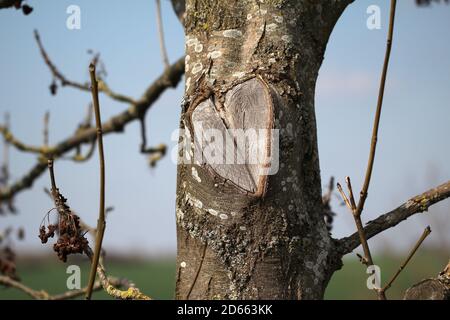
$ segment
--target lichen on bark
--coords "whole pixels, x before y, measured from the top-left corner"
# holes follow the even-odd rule
[[[211,106],[224,105],[227,93],[244,83],[257,79],[267,85],[273,104],[271,127],[280,131],[278,173],[266,177],[263,193],[254,194],[242,190],[205,164],[178,164],[177,214],[178,270],[176,297],[184,299],[211,299],[216,298],[239,299],[313,299],[322,298],[327,283],[336,264],[333,253],[333,243],[326,228],[322,214],[321,189],[314,108],[314,92],[316,79],[330,32],[347,1],[334,1],[334,6],[322,1],[250,1],[217,1],[191,0],[186,2],[186,83],[181,125],[185,129],[192,128],[191,116],[197,106],[212,98]],[[238,108],[233,111],[223,109],[224,118],[237,117]],[[241,108],[249,108],[243,102]]]

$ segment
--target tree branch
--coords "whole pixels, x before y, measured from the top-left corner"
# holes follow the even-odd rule
[[[87,287],[80,289],[67,291],[63,293],[55,295],[51,295],[47,292],[42,290],[35,290],[29,287],[24,284],[13,279],[7,276],[0,275],[0,284],[17,289],[25,293],[34,299],[41,300],[63,300],[72,299],[81,296],[86,293]],[[108,280],[110,285],[118,287],[124,287],[128,286],[128,281],[123,279],[109,278]],[[95,291],[102,289],[102,283],[99,281],[97,281],[92,289]]]
[[[432,205],[450,197],[450,179],[449,181],[412,198],[407,201],[395,209],[387,213],[380,216],[374,220],[368,222],[364,230],[367,240],[386,230],[395,226],[415,214],[426,211]],[[338,250],[342,256],[351,252],[361,244],[358,233],[356,232],[350,236],[338,240]]]
[[[44,155],[50,152],[50,150],[47,146],[43,145],[44,146],[37,146],[29,145],[21,141],[15,137],[14,136],[10,130],[5,126],[0,126],[0,134],[3,135],[5,141],[16,148],[20,151]]]
[[[161,76],[148,87],[140,99],[133,104],[126,110],[110,119],[102,124],[103,132],[104,135],[115,132],[121,132],[127,124],[142,117],[166,89],[176,87],[184,73],[184,56],[163,72]],[[60,142],[52,148],[51,153],[55,160],[64,154],[76,148],[85,143],[91,143],[96,137],[97,133],[96,128],[90,128],[76,133]],[[40,159],[36,165],[23,177],[8,188],[0,192],[0,200],[9,199],[21,191],[32,186],[33,182],[44,172],[47,166],[46,159]]]
[[[100,199],[99,214],[96,232],[95,249],[94,255],[92,263],[87,292],[86,293],[86,299],[91,299],[92,291],[94,285],[97,266],[98,266],[102,243],[106,225],[105,216],[105,163],[103,143],[101,116],[98,93],[98,85],[95,73],[95,64],[90,64],[89,69],[91,80],[92,95],[96,121],[97,137],[99,154],[100,170]]]
[[[380,84],[379,89],[378,98],[375,117],[374,122],[369,157],[363,187],[360,193],[360,198],[356,210],[356,215],[361,215],[367,196],[371,178],[375,156],[378,137],[378,132],[383,102],[387,74],[389,63],[392,44],[393,34],[394,29],[396,5],[396,0],[391,0],[389,27],[386,48],[385,56]]]
[[[42,57],[44,61],[49,68],[53,76],[60,81],[63,86],[70,86],[83,91],[90,91],[89,84],[86,83],[84,84],[67,79],[59,70],[56,66],[51,60],[42,44],[39,33],[36,29],[34,32],[34,36],[40,51]],[[99,81],[99,91],[104,93],[111,98],[117,101],[132,104],[136,102],[131,98],[121,94],[116,93],[109,88],[107,84],[103,81]]]
[[[170,65],[165,45],[164,36],[163,26],[161,14],[161,5],[160,0],[155,0],[156,4],[156,19],[159,38],[159,40],[161,55],[163,62],[165,68],[168,68]]]
[[[83,234],[79,216],[74,213],[67,204],[67,199],[60,193],[56,183],[53,165],[53,161],[49,158],[48,165],[52,187],[50,192],[56,209],[58,213],[58,221],[57,225],[48,224],[46,233],[44,224],[40,226],[39,237],[42,243],[46,243],[50,237],[54,237],[56,230],[58,233],[58,239],[53,248],[57,253],[59,258],[65,262],[69,254],[80,254],[84,253],[90,259],[92,266],[95,266],[94,270],[99,276],[101,285],[108,294],[119,299],[150,300],[151,298],[140,292],[140,290],[132,285],[125,291],[117,289],[109,280],[107,276],[102,262],[96,259],[100,259],[101,240],[98,235],[102,233],[100,229],[102,224],[98,224],[96,232],[96,252],[94,253],[90,247],[84,233]],[[94,282],[91,284],[85,292],[88,298],[92,291]],[[93,232],[92,227],[85,231]],[[90,279],[96,280],[91,274]],[[102,203],[99,208],[102,209]],[[101,214],[105,213],[104,209]]]
[[[385,299],[386,297],[385,292],[389,289],[412,258],[425,239],[430,235],[431,231],[430,227],[428,226],[427,226],[419,239],[411,251],[406,259],[401,265],[397,271],[386,285],[379,290],[379,294],[381,294]]]

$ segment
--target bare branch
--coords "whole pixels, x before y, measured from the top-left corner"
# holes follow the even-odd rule
[[[349,209],[352,213],[360,236],[360,240],[363,246],[365,255],[365,262],[372,266],[373,263],[368,244],[362,227],[361,216],[364,206],[371,178],[375,156],[378,137],[378,131],[383,101],[384,93],[389,62],[392,44],[394,26],[395,20],[396,0],[391,0],[390,14],[385,56],[381,78],[374,122],[370,149],[369,158],[366,171],[364,183],[360,193],[360,197],[357,206],[355,202],[351,182],[349,177],[346,177],[346,181],[349,193],[349,198],[347,197],[340,184],[337,185],[339,191],[344,201]]]
[[[168,57],[165,45],[164,35],[162,19],[161,14],[161,5],[160,0],[155,0],[156,4],[156,19],[159,38],[159,42],[160,46],[161,54],[164,66],[167,68],[170,66]]]
[[[110,119],[102,124],[103,135],[115,132],[121,132],[127,124],[142,117],[166,89],[177,86],[184,73],[184,57],[173,64],[155,81],[147,88],[143,95],[136,103],[131,105],[128,109]],[[96,137],[97,133],[95,128],[89,128],[73,135],[60,142],[51,149],[51,153],[55,160],[70,151],[75,149],[81,145],[87,143],[91,143]],[[0,191],[0,200],[9,199],[19,192],[27,188],[31,187],[35,179],[39,177],[45,170],[47,166],[46,159],[40,159],[36,165],[24,176],[5,190]]]
[[[0,9],[4,9],[12,7],[18,10],[18,9],[22,9],[23,14],[26,15],[30,14],[33,10],[33,8],[26,4],[22,4],[23,0],[0,0]]]
[[[140,151],[141,153],[149,155],[149,163],[150,167],[155,167],[158,161],[166,154],[167,150],[167,146],[164,144],[160,144],[156,146],[152,147],[147,147],[146,127],[145,120],[145,114],[143,117],[138,120],[140,120],[141,136],[141,142]]]
[[[88,286],[88,289],[86,293],[86,299],[91,299],[92,290],[95,280],[96,271],[99,261],[102,243],[106,225],[105,216],[105,162],[103,146],[103,141],[101,116],[98,93],[98,86],[95,71],[95,64],[90,64],[89,69],[91,79],[92,95],[95,114],[96,121],[97,137],[99,154],[100,170],[100,202],[95,245],[94,258],[93,256]]]
[[[24,284],[9,277],[0,275],[0,284],[13,288],[17,289],[27,294],[31,297],[38,300],[63,300],[72,299],[81,296],[86,292],[87,288],[80,289],[67,291],[63,293],[55,295],[51,295],[45,291],[41,290],[35,290],[29,287]],[[127,287],[129,282],[126,280],[114,278],[108,278],[110,285],[118,287]],[[100,281],[97,281],[94,286],[93,290],[96,291],[102,289],[102,285]]]
[[[44,123],[43,130],[43,136],[44,146],[47,147],[48,147],[49,143],[49,129],[50,113],[47,111],[44,116],[43,125]]]
[[[375,117],[372,135],[370,151],[363,188],[360,193],[360,197],[356,211],[356,215],[360,215],[364,207],[365,202],[371,178],[375,156],[376,150],[376,146],[378,138],[378,131],[384,95],[387,73],[389,62],[392,44],[394,26],[395,22],[396,0],[391,0],[389,24],[385,56],[379,90]]]
[[[429,226],[427,226],[424,231],[423,233],[409,254],[407,258],[402,264],[394,275],[391,279],[379,292],[384,298],[386,298],[385,293],[392,285],[397,278],[412,258],[425,239],[428,237],[431,232],[431,230]]]
[[[364,230],[365,236],[369,239],[386,230],[395,226],[404,220],[417,213],[427,211],[430,206],[450,197],[450,181],[447,182],[435,188],[429,190],[410,199],[395,209],[387,213],[380,216],[376,219],[368,222]],[[341,254],[344,255],[351,252],[361,244],[358,233],[355,233],[350,236],[338,240],[338,247]]]
[[[186,13],[185,0],[171,0],[172,6],[174,10],[175,13],[183,26],[184,26],[185,15]]]
[[[22,178],[10,186],[0,191],[0,200],[7,200],[12,198],[18,193],[23,190],[31,187],[34,181],[45,171],[47,167],[47,163],[42,161],[37,162]]]
[[[53,76],[60,81],[63,86],[70,86],[83,91],[90,91],[89,84],[85,83],[85,84],[70,80],[65,77],[51,60],[42,44],[39,33],[36,29],[34,32],[34,36],[38,46],[43,59],[46,64],[49,68]],[[111,98],[117,101],[131,104],[135,104],[135,101],[131,98],[127,96],[120,94],[116,93],[109,88],[107,84],[103,81],[99,81],[99,91],[104,93]]]
[[[10,144],[16,148],[21,151],[26,152],[45,155],[51,152],[50,148],[46,147],[45,145],[41,146],[37,146],[29,145],[21,141],[15,137],[14,136],[10,130],[5,126],[0,126],[0,134],[2,134],[6,142]]]
[[[368,238],[363,227],[361,216],[364,206],[372,174],[376,150],[376,146],[378,138],[378,132],[384,95],[387,73],[391,50],[395,20],[396,4],[396,0],[391,0],[389,23],[389,27],[387,36],[385,56],[380,83],[376,110],[374,122],[369,156],[364,183],[361,191],[359,200],[357,206],[355,202],[350,178],[346,176],[346,181],[349,193],[349,198],[347,198],[340,185],[338,185],[339,190],[344,200],[352,214],[354,219],[358,234],[359,240],[363,248],[364,253],[364,257],[360,257],[362,263],[368,266],[374,265],[373,260],[368,242]],[[379,300],[385,300],[386,298],[383,290],[376,290]]]
[[[332,210],[331,205],[331,201],[334,189],[335,184],[334,183],[334,179],[333,175],[330,179],[327,192],[322,196],[322,201],[324,213],[324,220],[328,231],[332,231],[334,217],[337,214]]]
[[[42,243],[47,243],[48,239],[55,236],[55,231],[58,231],[59,238],[53,248],[57,252],[60,259],[65,262],[68,254],[79,254],[84,253],[91,261],[92,265],[96,266],[95,270],[99,277],[101,285],[108,294],[116,298],[123,299],[148,300],[151,298],[141,293],[139,289],[131,285],[126,291],[122,291],[114,287],[109,280],[102,263],[94,259],[98,259],[88,244],[88,242],[81,231],[82,229],[79,216],[74,213],[67,204],[67,200],[60,192],[57,186],[53,166],[53,161],[49,158],[48,163],[52,188],[50,192],[59,216],[57,225],[48,224],[46,233],[45,225],[41,225],[39,237]],[[97,242],[101,233],[99,226],[103,225],[99,223],[97,228],[96,237]],[[93,287],[89,285],[85,295],[90,296]],[[96,249],[100,246],[96,243]],[[103,209],[103,214],[106,212]]]
[[[150,297],[140,292],[140,290],[133,285],[129,285],[128,290],[124,291],[117,289],[115,285],[111,282],[110,278],[107,277],[106,272],[102,264],[100,262],[97,267],[97,275],[99,276],[100,282],[104,290],[111,296],[118,299],[127,300],[151,300]],[[89,246],[86,254],[92,261],[93,257],[93,253]]]

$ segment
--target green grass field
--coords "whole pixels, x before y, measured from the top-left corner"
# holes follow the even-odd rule
[[[109,275],[123,277],[135,282],[141,290],[156,299],[172,299],[175,285],[175,259],[161,259],[157,260],[142,261],[138,260],[130,261],[111,260],[107,263]],[[19,264],[18,273],[24,283],[36,290],[44,289],[53,295],[66,291],[66,282],[68,275],[65,270],[69,264],[79,264],[82,271],[82,284],[87,283],[89,268],[86,262],[70,261],[66,264],[60,263],[54,259],[47,257],[44,263],[34,260]],[[367,275],[364,267],[354,258],[349,257],[344,260],[344,267],[334,274],[326,293],[325,299],[374,299],[374,293],[367,289],[366,285]],[[446,254],[428,251],[421,251],[413,259],[403,272],[388,293],[388,299],[400,299],[405,289],[423,279],[434,276],[447,264],[447,258]],[[400,265],[403,257],[385,255],[375,257],[375,262],[381,267],[382,283],[386,283]],[[0,299],[29,299],[27,295],[15,289],[0,287]],[[94,299],[110,299],[104,292],[98,292],[93,295]]]

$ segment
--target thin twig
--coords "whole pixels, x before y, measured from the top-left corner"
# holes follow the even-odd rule
[[[43,145],[46,147],[48,147],[49,143],[49,127],[50,113],[51,112],[47,111],[44,116],[44,119],[43,124],[44,124],[43,129]]]
[[[161,14],[161,7],[160,0],[155,0],[156,2],[156,17],[158,33],[159,37],[159,41],[162,59],[165,67],[166,69],[170,66],[168,57],[165,45],[163,27],[162,19]]]
[[[95,73],[95,65],[91,63],[89,70],[91,79],[92,95],[95,114],[96,122],[98,147],[100,166],[100,198],[99,215],[97,223],[97,229],[94,255],[91,267],[87,293],[86,291],[86,299],[91,299],[92,290],[94,285],[96,272],[100,255],[104,232],[106,224],[105,219],[105,162],[103,146],[102,126],[101,117],[98,94],[98,86]]]
[[[3,154],[2,175],[2,179],[4,179],[4,185],[6,186],[8,185],[9,175],[9,143],[6,138],[7,137],[4,137],[3,146]],[[5,113],[5,125],[4,123],[5,129],[9,131],[10,125],[10,117],[9,113]]]
[[[113,283],[111,283],[110,279],[107,275],[103,263],[99,262],[96,269],[97,274],[100,280],[100,282],[104,290],[111,296],[118,299],[127,300],[151,300],[151,298],[143,293],[137,288],[131,284],[128,285],[128,289],[124,291],[117,289]],[[94,255],[89,245],[85,253],[92,262],[94,258]]]
[[[138,120],[140,121],[141,135],[141,141],[140,152],[144,154],[148,154],[149,158],[150,166],[154,167],[159,160],[165,155],[167,150],[167,146],[164,144],[160,144],[156,146],[152,147],[147,147],[146,127],[145,120],[145,115],[141,115],[143,116]]]
[[[56,192],[57,188],[56,183],[54,171],[54,163],[53,159],[48,159],[48,166],[50,174],[51,182],[51,193]]]
[[[334,217],[336,213],[332,211],[331,204],[331,200],[334,193],[333,193],[335,185],[334,182],[334,177],[332,176],[331,175],[330,180],[328,185],[328,189],[324,195],[323,193],[322,200],[323,208],[324,220],[328,231],[332,231]]]
[[[34,299],[41,300],[66,300],[75,298],[83,295],[86,293],[87,287],[84,288],[67,291],[63,293],[55,295],[51,295],[47,292],[42,290],[38,291],[31,288],[26,285],[11,278],[7,276],[0,275],[0,284],[13,288],[17,289],[25,293]],[[110,284],[117,287],[126,287],[128,284],[129,281],[115,278],[108,278]],[[93,290],[96,291],[102,289],[102,285],[100,281],[96,281]]]
[[[52,152],[51,148],[50,148],[43,146],[34,146],[26,144],[14,137],[10,130],[5,126],[0,126],[0,132],[3,136],[5,141],[16,148],[17,149],[24,152],[36,153],[37,154],[44,155],[44,156]]]
[[[391,279],[383,288],[379,290],[379,293],[385,298],[386,298],[385,293],[392,285],[397,278],[403,270],[414,255],[423,242],[429,235],[431,232],[430,226],[427,226],[423,232],[423,233],[413,248],[410,252],[408,256]]]
[[[414,215],[428,210],[433,205],[450,197],[450,180],[442,184],[426,191],[421,194],[417,195],[406,201],[398,207],[384,214],[373,220],[368,222],[364,228],[364,233],[367,239],[369,239],[379,234],[388,229],[396,226],[401,222]],[[351,235],[338,240],[338,249],[341,256],[351,252],[361,244],[358,233],[356,232]]]
[[[51,60],[42,44],[40,36],[37,30],[34,31],[34,36],[40,51],[42,57],[44,61],[49,68],[53,76],[60,81],[63,86],[70,86],[83,91],[90,91],[89,85],[69,80],[60,72],[56,66]],[[113,92],[107,85],[103,80],[99,86],[99,91],[104,93],[113,99],[122,102],[133,104],[136,102],[133,99],[127,96]]]
[[[350,177],[347,176],[346,179],[347,188],[349,191],[349,197],[351,208],[353,212],[356,210],[356,205],[354,197],[353,190],[351,182]]]
[[[94,139],[91,143],[88,150],[85,155],[81,154],[81,150],[79,151],[74,155],[70,157],[66,157],[62,156],[61,159],[72,160],[70,161],[79,162],[85,162],[89,160],[93,155],[95,151],[96,143],[96,139]]]
[[[340,193],[342,198],[348,209],[352,212],[352,207],[349,200],[346,195],[342,188],[343,187],[339,184],[341,183],[337,183],[337,188],[339,192]]]
[[[95,271],[99,278],[102,286],[109,295],[115,298],[121,299],[144,300],[150,300],[150,297],[140,292],[141,291],[132,284],[129,285],[127,290],[124,291],[117,288],[112,284],[107,276],[103,263],[102,254],[100,252],[97,264]],[[58,196],[59,198],[63,197],[59,193],[59,189],[57,188],[53,166],[53,161],[50,159],[48,163],[52,185],[51,196],[54,200]],[[86,243],[83,248],[83,251],[90,260],[92,265],[94,264],[94,253],[86,241]],[[64,199],[62,207],[63,214],[74,216],[74,212],[66,205]],[[87,232],[95,232],[92,228],[83,223],[79,223],[80,230],[84,230]],[[94,289],[88,286],[85,291],[86,295]],[[99,233],[100,232],[95,231],[97,238]],[[55,200],[55,205],[58,206],[58,205]]]
[[[184,73],[184,58],[180,58],[179,60],[170,66],[170,68],[164,71],[157,80],[152,83],[145,91],[140,99],[126,110],[117,115],[113,116],[109,120],[102,124],[103,134],[122,132],[125,126],[134,121],[140,119],[140,115],[148,111],[155,102],[166,89],[177,86]],[[11,185],[5,190],[0,190],[0,201],[10,199],[16,194],[25,189],[30,188],[35,180],[40,177],[47,167],[47,160],[40,158],[36,164],[22,177]],[[51,148],[51,154],[55,160],[66,153],[75,149],[79,146],[86,143],[91,143],[95,138],[97,133],[95,128],[89,128],[66,138]],[[0,134],[10,133],[4,126],[0,126]]]
[[[395,19],[396,4],[396,0],[391,0],[389,24],[389,27],[387,36],[386,49],[380,84],[372,135],[369,157],[363,186],[361,191],[359,200],[357,206],[354,199],[354,197],[351,182],[349,177],[346,178],[347,185],[349,192],[349,200],[339,184],[338,188],[345,202],[353,215],[360,242],[363,248],[364,256],[361,260],[361,262],[368,266],[374,265],[370,249],[362,222],[361,216],[367,196],[373,169],[374,162],[378,137],[378,132],[384,95],[386,81],[392,43]],[[379,300],[385,300],[386,298],[382,290],[376,290]]]
[[[378,132],[384,95],[386,81],[389,62],[393,38],[393,33],[394,29],[396,5],[397,0],[391,0],[388,35],[387,39],[385,56],[381,78],[380,83],[378,98],[374,123],[371,142],[369,157],[363,187],[360,194],[360,197],[356,211],[356,215],[361,215],[367,196],[372,173],[375,156],[378,137]]]
[[[0,166],[0,192],[3,192],[3,190],[8,190],[9,184],[10,175],[9,160],[9,143],[5,137],[3,143],[3,157],[2,162]],[[16,211],[13,202],[13,198],[9,198],[11,199],[7,199],[9,209],[13,213]],[[7,130],[9,130],[10,122],[10,118],[8,113],[5,113],[5,123],[4,125]],[[0,215],[3,214],[2,202],[0,199]]]

